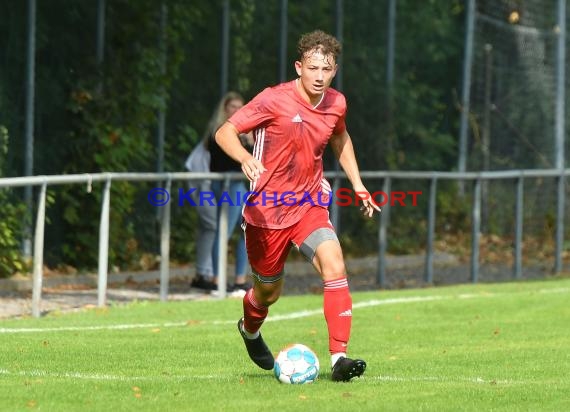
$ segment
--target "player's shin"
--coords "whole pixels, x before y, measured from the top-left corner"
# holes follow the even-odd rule
[[[268,307],[261,304],[255,299],[254,290],[252,287],[246,294],[243,299],[244,321],[244,332],[247,334],[252,334],[248,338],[255,338],[264,321],[268,314]]]
[[[352,314],[352,301],[346,276],[333,280],[324,282],[324,313],[327,324],[329,336],[329,349],[331,356],[336,357],[343,356],[346,354],[348,342],[350,337]]]

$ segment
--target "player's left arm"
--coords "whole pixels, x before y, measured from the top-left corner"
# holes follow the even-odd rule
[[[340,164],[352,185],[356,196],[360,197],[362,204],[361,210],[365,216],[371,217],[376,209],[379,213],[381,210],[374,202],[369,192],[362,182],[351,138],[346,129],[342,132],[331,136],[330,141],[331,147]]]

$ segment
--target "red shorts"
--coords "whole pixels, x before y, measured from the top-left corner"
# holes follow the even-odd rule
[[[334,228],[329,219],[329,213],[327,209],[316,206],[310,208],[308,212],[298,222],[291,226],[283,229],[273,229],[263,228],[246,224],[245,229],[245,238],[248,257],[253,270],[258,275],[264,277],[271,277],[279,275],[283,272],[284,266],[289,252],[292,246],[301,246],[305,240],[310,234],[319,229],[331,229],[334,233]]]

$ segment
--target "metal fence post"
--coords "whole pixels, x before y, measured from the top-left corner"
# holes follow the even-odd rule
[[[165,302],[168,298],[169,280],[169,263],[170,241],[171,215],[171,201],[168,201],[162,208],[161,230],[160,243],[161,258],[160,265],[160,300]],[[166,185],[166,189],[167,193],[171,193],[171,178],[169,175]]]
[[[26,76],[25,91],[26,95],[25,108],[25,128],[24,132],[25,138],[25,167],[24,174],[32,177],[34,165],[34,116],[35,94],[35,80],[36,26],[36,0],[28,0],[27,33],[26,68]],[[23,249],[23,253],[25,257],[31,256],[31,224],[33,204],[33,186],[26,186],[24,195],[27,212],[27,218],[24,229]]]
[[[564,228],[565,206],[565,177],[562,171],[560,175],[557,179],[557,200],[556,235],[555,258],[554,272],[559,274],[562,270],[562,252],[564,244]]]
[[[287,69],[288,65],[287,56],[287,40],[288,26],[288,0],[280,0],[280,30],[279,49],[279,53],[278,57],[279,61],[279,67],[278,80],[280,83],[286,81],[287,77]]]
[[[472,210],[472,245],[471,268],[471,281],[477,284],[479,272],[479,247],[480,235],[481,213],[481,179],[477,178],[474,183],[473,203]]]
[[[228,90],[229,65],[230,41],[230,27],[231,23],[230,14],[230,0],[223,0],[222,19],[222,36],[221,53],[220,90],[220,97],[222,97]]]
[[[160,105],[157,116],[157,128],[156,132],[157,138],[157,172],[161,174],[164,170],[165,133],[166,125],[166,114],[167,106],[166,91],[164,85],[160,85],[159,95]],[[165,76],[167,71],[167,33],[166,35],[168,20],[168,7],[164,1],[162,1],[160,7],[160,32],[159,39],[160,61],[160,70],[161,76]]]
[[[224,299],[227,294],[227,265],[228,243],[228,219],[229,207],[228,202],[224,201],[217,205],[220,210],[220,218],[218,224],[218,244],[213,246],[219,248],[218,263],[218,286],[219,298]],[[230,178],[226,177],[223,183],[223,193],[228,193],[230,182]]]
[[[33,258],[33,275],[32,298],[32,317],[40,317],[41,315],[40,305],[41,300],[43,273],[43,260],[44,242],[45,220],[46,191],[47,187],[47,183],[43,183],[41,188],[40,197],[38,203],[38,207],[35,232]]]
[[[98,0],[97,4],[96,45],[96,59],[97,65],[99,70],[101,70],[104,59],[105,41],[105,11],[106,9],[105,0]],[[101,80],[98,85],[99,92],[101,93],[102,83]]]
[[[467,164],[468,126],[468,120],[470,108],[470,97],[472,69],[474,35],[474,30],[476,15],[476,8],[475,6],[476,0],[467,0],[466,19],[466,28],[463,67],[463,76],[461,106],[460,131],[459,141],[458,172],[465,172]],[[459,185],[460,194],[463,195],[464,191],[464,185],[461,179]]]
[[[566,0],[558,0],[557,15],[558,30],[557,49],[556,82],[557,80],[556,95],[556,116],[555,127],[556,157],[556,167],[561,171],[558,180],[557,214],[555,259],[554,272],[559,274],[562,270],[562,253],[564,241],[565,194],[565,176],[564,172],[565,162],[565,138],[566,132],[565,125],[565,121],[566,65]]]
[[[565,121],[566,111],[565,107],[566,81],[566,18],[566,0],[558,0],[557,15],[557,40],[556,63],[556,86],[555,109],[555,162],[556,168],[563,170],[565,166],[565,136],[566,132],[565,125]]]
[[[524,179],[522,175],[516,180],[516,185],[515,224],[514,266],[514,276],[516,279],[520,279],[522,275],[522,240],[523,232],[524,190]]]
[[[111,179],[109,176],[104,187],[100,222],[99,241],[98,275],[98,307],[104,307],[106,303],[107,277],[108,275],[108,258],[109,236],[110,195],[111,183]]]
[[[383,289],[386,285],[386,253],[388,240],[387,239],[387,230],[389,225],[390,203],[390,193],[391,181],[390,177],[386,177],[383,184],[383,192],[387,197],[387,203],[382,207],[382,211],[380,215],[379,232],[378,236],[379,244],[378,268],[377,275],[377,282]]]
[[[430,182],[430,193],[428,209],[428,231],[427,235],[426,258],[425,276],[424,278],[425,282],[430,284],[433,283],[433,258],[435,231],[436,210],[437,188],[437,177],[433,177]]]

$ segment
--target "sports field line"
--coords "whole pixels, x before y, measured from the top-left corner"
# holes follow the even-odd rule
[[[417,382],[464,383],[484,384],[495,385],[508,385],[519,384],[526,385],[533,382],[517,381],[509,379],[486,379],[479,377],[471,377],[427,376],[410,376],[404,377],[386,376],[382,375],[378,376],[367,377],[368,379],[387,382]]]
[[[190,381],[202,380],[225,381],[239,380],[240,375],[232,374],[222,375],[218,374],[214,375],[171,375],[165,374],[146,376],[134,376],[103,374],[94,374],[66,371],[68,372],[51,372],[39,370],[17,371],[12,371],[5,369],[0,369],[0,376],[15,376],[29,378],[44,378],[107,381],[132,382],[157,381],[163,382],[168,380],[177,381]],[[516,381],[508,379],[486,379],[479,377],[458,377],[426,376],[391,376],[382,375],[378,376],[366,376],[361,379],[386,382],[405,382],[462,383],[500,385],[527,384],[532,382]]]
[[[74,326],[35,328],[0,328],[0,334],[31,333],[59,332],[74,331],[118,330],[148,328],[160,328],[183,327],[189,325],[188,321],[183,321],[179,322],[152,323],[130,324],[106,325],[84,326]],[[445,295],[414,296],[397,298],[381,299],[375,299],[362,302],[353,303],[353,309],[365,308],[383,305],[414,303],[441,300],[462,299],[485,298],[498,297],[524,293],[529,293],[529,291],[524,291],[520,292],[482,293],[473,294]],[[322,315],[322,308],[312,310],[305,310],[282,315],[275,315],[267,317],[266,322],[288,320],[308,317],[318,315]],[[555,288],[551,289],[540,289],[531,292],[546,293],[570,293],[570,288]],[[208,324],[221,325],[234,324],[236,320],[197,321],[201,324]]]
[[[165,375],[163,374],[155,376],[129,376],[121,375],[99,374],[89,374],[78,372],[51,372],[39,370],[17,371],[12,372],[6,369],[0,369],[0,376],[17,376],[31,378],[64,378],[103,381],[159,381],[168,379],[175,380],[209,380],[220,379],[220,375]]]
[[[0,334],[27,333],[56,332],[73,331],[119,330],[135,329],[144,328],[158,328],[183,327],[188,325],[188,321],[182,321],[180,322],[152,323],[130,324],[107,325],[85,326],[73,326],[38,328],[0,328]],[[409,297],[379,300],[372,300],[353,304],[353,309],[373,306],[402,303],[409,303],[427,301],[442,299],[438,296],[428,296],[424,297]],[[322,314],[322,307],[321,309],[300,311],[282,315],[275,315],[267,317],[266,322],[288,320],[308,317]],[[202,324],[211,324],[218,325],[233,324],[237,320],[215,320],[213,321],[198,321]]]

